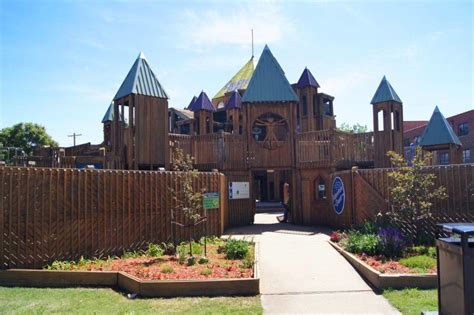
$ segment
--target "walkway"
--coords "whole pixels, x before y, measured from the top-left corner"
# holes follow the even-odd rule
[[[303,313],[341,313],[352,314],[356,313],[389,314],[400,314],[380,295],[376,295],[349,263],[327,243],[329,230],[276,223],[275,213],[260,213],[255,216],[255,225],[228,230],[228,234],[252,237],[259,242],[259,273],[261,280],[260,287],[263,308],[266,314]]]

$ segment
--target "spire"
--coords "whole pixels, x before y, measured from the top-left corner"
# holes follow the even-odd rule
[[[137,58],[115,96],[113,100],[116,100],[131,94],[143,95],[161,98],[168,98],[168,96],[149,65],[142,51]]]
[[[195,101],[196,103],[197,97],[195,96],[194,95],[191,101],[187,107],[186,109],[191,110],[193,108]]]
[[[242,102],[297,102],[298,98],[285,76],[284,72],[271,52],[268,46],[266,44],[261,56],[246,90],[242,98]]]
[[[425,129],[419,143],[422,147],[426,146],[443,145],[449,144],[462,145],[459,139],[454,132],[451,126],[440,111],[438,107],[436,106],[428,124]]]
[[[317,88],[319,88],[320,87],[318,83],[312,74],[309,69],[305,68],[299,79],[297,84],[296,85],[297,88],[304,88],[310,86]]]
[[[114,107],[114,101],[112,101],[109,106],[102,120],[102,123],[111,122],[114,120],[114,110],[113,105]],[[120,117],[119,116],[119,121],[121,121]]]
[[[227,82],[216,94],[213,98],[214,99],[222,97],[227,93],[235,90],[239,90],[246,89],[255,69],[254,60],[253,55],[252,58]]]
[[[225,108],[226,110],[236,108],[240,109],[241,107],[241,97],[238,91],[236,89],[232,94],[225,106]]]
[[[203,90],[198,97],[192,105],[192,108],[188,107],[188,110],[195,111],[203,110],[208,111],[214,112],[216,110],[209,99],[207,95]]]
[[[384,76],[376,91],[376,92],[372,99],[371,104],[374,104],[387,101],[395,101],[401,103],[402,103],[401,99],[399,97],[385,76]]]

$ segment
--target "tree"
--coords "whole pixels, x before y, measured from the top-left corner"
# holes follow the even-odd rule
[[[347,123],[342,123],[339,127],[338,129],[342,131],[353,133],[364,133],[368,131],[368,127],[366,125],[362,125],[358,123],[355,124],[351,126]]]
[[[0,143],[2,143],[4,147],[17,147],[23,149],[24,152],[29,155],[32,153],[35,148],[40,147],[46,145],[54,146],[58,146],[57,142],[53,140],[51,136],[47,134],[45,127],[34,123],[28,122],[26,123],[20,123],[16,124],[11,127],[4,128],[0,130]]]
[[[192,229],[207,219],[201,215],[203,196],[202,192],[195,191],[193,183],[198,176],[198,171],[193,168],[193,158],[188,154],[185,155],[182,149],[178,148],[174,148],[174,161],[173,170],[176,171],[177,183],[170,188],[173,198],[175,202],[175,206],[172,210],[172,224]],[[193,240],[192,233],[189,233],[189,251],[190,259],[193,260],[192,244]],[[173,228],[173,240],[175,243],[175,234]],[[185,220],[181,222],[177,221],[182,218]]]
[[[431,218],[431,207],[434,201],[447,198],[445,186],[435,187],[435,174],[428,172],[424,167],[427,161],[430,157],[430,153],[423,154],[421,147],[416,147],[414,156],[410,164],[399,154],[390,150],[388,153],[392,163],[396,168],[388,174],[394,184],[390,186],[391,208],[387,215],[392,223],[400,228],[404,228],[408,227],[413,230],[412,241],[416,244],[425,243],[427,234],[424,225],[427,219]]]

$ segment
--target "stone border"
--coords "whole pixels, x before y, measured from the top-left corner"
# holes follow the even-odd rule
[[[258,243],[254,242],[255,259],[254,268],[254,278],[215,279],[203,280],[142,280],[133,276],[123,272],[103,271],[58,271],[48,270],[18,269],[0,270],[0,286],[17,287],[53,287],[57,288],[74,287],[117,287],[127,292],[137,294],[144,297],[175,297],[198,296],[246,296],[257,295],[260,293],[259,288],[260,280],[258,276]]]
[[[365,263],[352,254],[346,251],[341,247],[332,241],[328,241],[341,255],[345,257],[348,262],[375,288],[381,290],[389,288],[399,289],[408,288],[415,288],[428,289],[437,288],[438,282],[438,276],[435,274],[385,274],[378,271]]]

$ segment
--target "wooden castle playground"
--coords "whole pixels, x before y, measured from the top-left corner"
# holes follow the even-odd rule
[[[33,266],[56,255],[64,257],[80,248],[91,253],[108,253],[138,246],[147,240],[166,239],[168,227],[166,217],[172,204],[166,198],[166,186],[173,182],[172,168],[174,161],[173,149],[177,147],[194,156],[196,168],[203,172],[200,176],[208,190],[220,192],[220,206],[211,220],[213,234],[221,234],[226,227],[252,224],[257,201],[282,201],[284,183],[290,184],[290,219],[294,224],[342,227],[362,222],[390,206],[388,171],[391,163],[385,153],[390,150],[403,154],[403,103],[389,82],[384,76],[372,99],[373,132],[355,134],[336,130],[334,97],[320,91],[320,86],[308,68],[304,70],[296,84],[290,84],[277,60],[266,45],[255,67],[253,56],[211,100],[204,91],[193,98],[186,110],[168,109],[168,95],[142,53],[137,58],[115,96],[103,119],[104,141],[98,145],[85,144],[69,148],[42,148],[31,157],[16,157],[16,166],[36,166],[32,168],[0,167],[2,201],[5,211],[0,223],[7,233],[2,233],[2,266]],[[438,183],[447,187],[449,198],[435,205],[433,221],[474,221],[474,164],[460,164],[461,144],[440,112],[436,110],[420,144],[426,151],[449,150],[450,166],[428,166],[427,171],[436,172]],[[331,190],[336,177],[340,179],[345,193],[342,209],[335,212]],[[48,246],[45,236],[64,239],[58,248],[42,251],[41,246]],[[163,231],[156,231],[150,220],[161,222]],[[98,170],[77,170],[92,165]],[[135,233],[146,229],[146,234]]]

